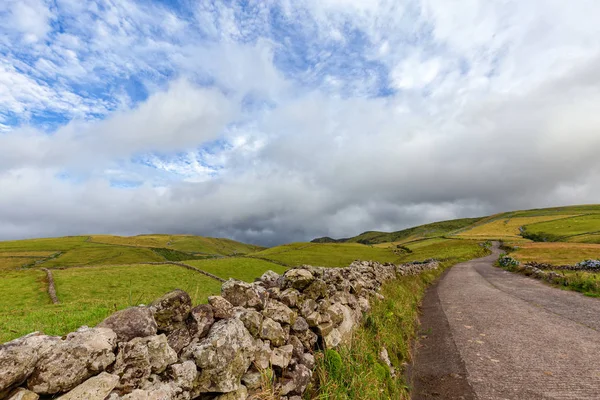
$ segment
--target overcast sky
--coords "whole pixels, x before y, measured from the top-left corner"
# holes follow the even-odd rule
[[[268,245],[323,236],[345,237],[367,230],[393,230],[438,220],[485,215],[500,211],[556,205],[600,202],[600,3],[596,0],[397,0],[305,0],[261,1],[1,0],[0,5],[0,239],[96,233],[187,233],[223,237]]]

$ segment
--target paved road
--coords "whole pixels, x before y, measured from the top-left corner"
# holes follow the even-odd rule
[[[428,293],[424,300],[422,322],[423,339],[419,342],[412,373],[413,387],[413,399],[513,399],[526,400],[549,399],[600,399],[600,300],[586,297],[578,293],[556,289],[531,278],[501,270],[492,265],[497,258],[498,250],[494,249],[494,255],[453,266]]]

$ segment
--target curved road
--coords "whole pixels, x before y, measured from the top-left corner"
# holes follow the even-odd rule
[[[600,399],[600,300],[569,291],[563,291],[522,275],[507,272],[493,266],[499,252],[495,246],[493,255],[456,265],[444,274],[437,284],[428,290],[423,303],[421,323],[421,335],[411,373],[414,400],[427,399],[513,399],[526,400],[549,399]]]

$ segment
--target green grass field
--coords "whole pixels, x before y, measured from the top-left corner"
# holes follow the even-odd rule
[[[230,258],[200,260],[189,260],[185,261],[186,264],[191,265],[205,271],[213,274],[221,278],[226,279],[232,278],[248,282],[252,282],[261,276],[265,271],[270,270],[282,274],[287,270],[287,267],[260,259],[256,259],[248,257],[232,257]]]
[[[189,293],[195,304],[204,303],[209,295],[219,294],[221,285],[218,281],[180,267],[171,265],[136,265],[132,266],[105,266],[61,269],[53,271],[57,293],[62,304],[52,305],[46,292],[45,273],[38,270],[33,270],[5,273],[0,280],[4,294],[0,298],[0,343],[18,337],[35,330],[40,330],[48,334],[62,335],[83,325],[94,325],[116,310],[139,304],[148,304],[167,292],[179,288]]]
[[[600,214],[588,214],[564,219],[528,225],[526,228],[527,235],[532,238],[538,238],[545,241],[571,241],[578,242],[579,236],[586,236],[583,242],[595,242],[587,240],[592,239],[593,233],[600,233]],[[593,239],[598,239],[597,235]]]
[[[251,254],[252,257],[263,258],[284,264],[290,267],[306,264],[310,265],[330,267],[344,267],[349,265],[353,261],[358,259],[363,260],[373,260],[381,262],[396,262],[400,258],[390,249],[351,243],[293,243],[272,248]]]

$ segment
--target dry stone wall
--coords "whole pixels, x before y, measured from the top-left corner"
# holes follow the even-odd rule
[[[304,266],[289,270],[281,276],[269,270],[253,284],[230,279],[222,285],[221,296],[209,296],[208,303],[194,307],[188,294],[180,290],[168,293],[149,306],[132,307],[115,313],[94,328],[84,327],[62,338],[33,333],[0,346],[0,399],[29,400],[56,398],[66,400],[166,400],[170,399],[239,400],[254,398],[264,390],[265,380],[270,377],[270,387],[281,399],[298,400],[311,381],[315,364],[314,351],[321,348],[334,348],[351,340],[353,330],[369,310],[372,297],[382,297],[378,292],[383,283],[396,277],[416,274],[439,267],[436,262],[396,265],[356,261],[346,268],[327,268]]]

